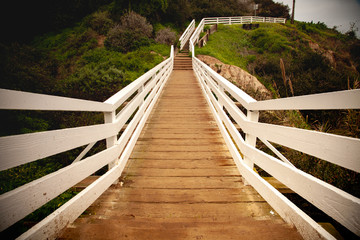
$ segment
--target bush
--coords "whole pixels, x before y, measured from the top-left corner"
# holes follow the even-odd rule
[[[176,40],[176,36],[175,32],[171,30],[171,29],[167,27],[160,30],[156,33],[156,36],[155,41],[162,44],[173,45]]]
[[[94,13],[88,23],[90,27],[98,33],[104,35],[106,35],[109,30],[113,24],[113,22],[109,17],[109,13],[106,11],[102,11],[104,12],[98,12]]]
[[[132,11],[127,14],[121,17],[121,26],[123,29],[130,30],[138,35],[148,37],[148,38],[152,36],[152,33],[153,29],[152,25],[147,22],[146,18]]]
[[[151,41],[149,38],[140,35],[130,30],[123,29],[122,26],[118,25],[116,26],[110,30],[107,38],[104,43],[107,48],[110,49],[125,53],[131,51],[138,49],[141,46],[146,46],[150,45]]]
[[[109,49],[111,49],[122,52],[127,52],[135,50],[142,46],[147,46],[151,44],[150,36],[151,38],[153,28],[151,24],[147,23],[146,18],[143,17],[133,12],[131,12],[121,17],[121,23],[115,26],[109,30],[108,37],[105,41],[105,46]]]

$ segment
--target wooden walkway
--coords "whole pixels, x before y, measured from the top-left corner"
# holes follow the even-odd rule
[[[137,143],[119,183],[111,187],[79,218],[64,231],[59,239],[218,239],[302,239],[296,230],[285,223],[252,187],[244,185],[241,178],[208,107],[192,70],[174,70]],[[183,58],[180,65],[186,65]]]

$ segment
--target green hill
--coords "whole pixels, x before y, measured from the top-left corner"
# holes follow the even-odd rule
[[[286,24],[260,24],[259,28],[251,30],[244,30],[241,25],[218,25],[218,31],[211,36],[206,46],[202,48],[196,48],[196,54],[209,55],[214,57],[225,63],[238,66],[256,76],[273,94],[273,98],[286,97],[343,90],[359,87],[360,55],[360,40],[348,35],[342,34],[333,29],[328,29],[325,24],[321,23],[316,24],[310,23],[296,22],[296,25]],[[346,112],[338,111],[304,111],[303,114],[310,124],[323,126],[334,133],[356,137],[360,137],[359,124],[359,115],[357,111]],[[286,78],[284,82],[279,59],[283,60]]]

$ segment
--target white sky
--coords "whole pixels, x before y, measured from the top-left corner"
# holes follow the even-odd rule
[[[295,0],[295,20],[318,23],[318,21],[323,22],[329,27],[337,26],[339,31],[345,32],[349,30],[350,26],[350,22],[356,22],[356,27],[360,29],[360,0]],[[290,12],[291,14],[292,4],[293,0],[274,0],[274,2],[278,2],[286,4],[290,7]],[[357,31],[357,35],[359,36],[359,31]]]

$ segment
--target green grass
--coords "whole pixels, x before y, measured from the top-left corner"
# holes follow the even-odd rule
[[[104,101],[105,100],[155,66],[164,60],[163,56],[169,56],[170,50],[170,46],[158,44],[153,44],[153,45],[142,47],[136,51],[123,54],[119,52],[108,50],[104,48],[98,48],[90,50],[83,54],[81,58],[77,61],[75,72],[65,79],[58,81],[58,87],[60,93],[62,90],[62,95],[69,95],[73,97],[82,98],[100,101]]]
[[[196,47],[194,52],[198,55],[207,55],[212,56],[227,64],[235,65],[240,67],[245,68],[247,63],[246,59],[241,52],[241,48],[249,45],[247,37],[245,31],[241,30],[239,25],[234,25],[230,26],[224,25],[218,25],[218,31],[214,34],[210,35],[209,41],[207,43],[205,47],[201,48]]]

